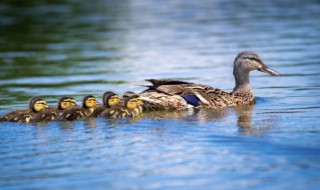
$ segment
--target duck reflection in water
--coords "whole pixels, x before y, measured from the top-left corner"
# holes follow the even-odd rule
[[[145,112],[143,117],[151,119],[166,119],[179,120],[183,120],[190,123],[203,126],[208,124],[208,122],[221,122],[225,124],[231,124],[231,125],[235,124],[232,118],[233,115],[237,117],[236,124],[239,128],[239,133],[250,136],[260,136],[265,134],[270,127],[270,121],[258,126],[255,126],[252,120],[254,113],[254,107],[256,102],[252,101],[251,103],[244,105],[240,105],[230,108],[215,110],[203,108],[199,109],[179,111],[155,111]]]
[[[254,111],[255,101],[254,101],[249,104],[245,105],[240,105],[233,108],[236,112],[238,117],[237,124],[239,128],[239,132],[244,135],[251,136],[261,136],[265,135],[270,128],[272,128],[273,123],[272,121],[273,119],[271,118],[264,120],[261,122],[256,122],[252,121],[253,115],[254,115]],[[258,115],[257,117],[254,118],[258,118]]]

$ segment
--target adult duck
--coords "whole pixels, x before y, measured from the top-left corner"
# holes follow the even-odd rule
[[[272,75],[277,76],[281,74],[271,69],[263,63],[260,57],[256,53],[249,51],[245,51],[240,53],[235,57],[233,73],[235,78],[235,86],[232,92],[226,92],[222,90],[205,85],[192,83],[183,81],[147,79],[153,84],[140,94],[144,104],[144,109],[172,109],[179,110],[186,109],[190,107],[202,107],[215,109],[219,109],[243,104],[247,104],[254,100],[254,95],[249,82],[249,72],[256,70]]]

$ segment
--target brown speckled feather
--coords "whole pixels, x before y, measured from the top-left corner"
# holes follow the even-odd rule
[[[150,89],[145,91],[140,95],[144,102],[146,109],[169,109],[167,108],[176,109],[187,109],[188,105],[182,95],[192,95],[196,96],[199,100],[202,108],[203,107],[217,109],[237,105],[234,101],[234,95],[216,88],[214,88],[204,85],[189,83],[182,84],[178,85],[178,84],[169,85],[162,82],[163,85],[155,86],[151,87]]]
[[[79,119],[83,117],[87,117],[91,115],[92,113],[92,112],[89,108],[79,107],[76,107],[63,111],[61,115],[60,115],[58,120],[64,121],[68,120],[70,121]]]
[[[256,53],[249,51],[245,51],[238,54],[234,62],[234,67],[233,74],[235,78],[235,86],[233,91],[229,93],[219,89],[204,85],[191,83],[182,81],[148,79],[147,81],[151,82],[153,86],[146,86],[149,88],[140,94],[144,104],[144,109],[186,109],[191,106],[196,107],[203,107],[217,109],[244,104],[248,104],[255,99],[249,83],[249,72],[256,70],[272,75],[277,76],[281,74],[267,67]]]

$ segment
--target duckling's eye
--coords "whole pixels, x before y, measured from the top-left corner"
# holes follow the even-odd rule
[[[113,96],[115,97],[111,97],[111,100],[117,100],[121,99],[117,96]]]
[[[133,103],[137,103],[139,101],[135,100],[131,100],[128,102]]]
[[[46,105],[46,102],[40,101],[41,102],[36,102],[36,104]]]

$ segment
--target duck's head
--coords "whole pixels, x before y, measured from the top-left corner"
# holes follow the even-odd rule
[[[103,100],[103,104],[107,107],[112,107],[118,105],[121,101],[120,97],[116,94],[114,92],[108,91],[104,93],[102,98]]]
[[[59,99],[58,104],[58,109],[61,110],[65,110],[73,107],[76,106],[76,100],[74,98],[70,97],[63,97]]]
[[[137,95],[133,95],[131,96],[126,98],[124,102],[124,106],[125,105],[127,109],[132,110],[136,109],[137,108],[141,105],[142,105],[142,103],[141,98]]]
[[[86,108],[92,108],[98,104],[96,98],[94,96],[90,95],[86,96],[83,98],[83,101],[82,106]]]
[[[271,75],[278,76],[280,75],[280,73],[276,71],[271,69],[263,63],[263,62],[260,57],[260,56],[253,52],[249,51],[245,51],[238,54],[234,62],[234,70],[233,72],[235,76],[239,73],[249,73],[250,71],[257,70]]]
[[[39,112],[44,109],[48,107],[46,102],[43,98],[39,97],[34,97],[30,99],[29,104],[30,109],[36,112]]]

